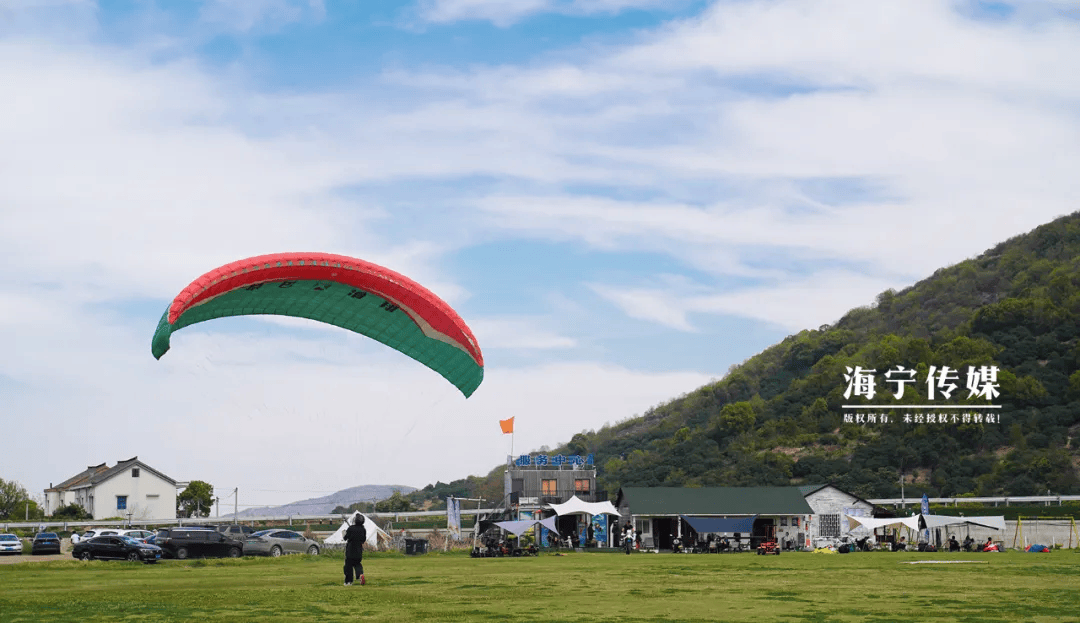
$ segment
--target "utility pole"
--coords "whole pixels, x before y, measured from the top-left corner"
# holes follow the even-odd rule
[[[220,519],[220,499],[221,498],[217,497],[215,498],[216,518]]]
[[[238,486],[234,490],[234,524],[238,523]]]

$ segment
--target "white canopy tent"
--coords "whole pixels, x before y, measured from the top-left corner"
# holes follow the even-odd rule
[[[371,518],[364,514],[365,520],[364,525],[367,531],[367,538],[365,542],[370,548],[378,548],[380,537],[387,541],[391,540],[389,534],[379,528]],[[356,513],[348,516],[336,532],[324,540],[324,545],[328,545],[332,546],[345,544],[344,535]]]
[[[1003,516],[987,516],[955,517],[935,515],[921,515],[921,527],[927,529],[946,526],[973,525],[1003,531],[1006,529],[1006,523]]]
[[[524,520],[495,522],[495,525],[507,531],[519,536],[527,531],[537,524],[540,524],[556,534],[560,534],[556,528],[554,516],[541,520],[534,520],[536,519]]]
[[[619,516],[620,514],[610,501],[598,502],[586,502],[574,495],[567,502],[560,504],[552,504],[548,506],[559,516],[573,514],[586,514],[591,515],[605,514]]]
[[[907,517],[889,518],[871,518],[846,515],[852,530],[858,526],[862,526],[872,531],[878,528],[908,528],[913,531],[954,526],[977,526],[1004,531],[1006,527],[1004,516],[974,516],[970,517],[934,515],[930,514],[919,514]]]

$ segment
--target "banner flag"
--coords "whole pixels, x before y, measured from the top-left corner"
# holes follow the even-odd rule
[[[512,434],[514,425],[514,417],[504,420],[499,421],[501,429],[504,434]]]
[[[461,540],[461,512],[460,501],[452,497],[447,497],[447,528],[452,539]]]

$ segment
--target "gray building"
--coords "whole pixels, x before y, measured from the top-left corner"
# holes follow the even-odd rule
[[[510,466],[504,474],[504,492],[510,504],[518,504],[522,507],[538,507],[542,505],[564,503],[575,495],[587,503],[608,500],[606,491],[596,491],[596,469],[584,469],[577,466],[559,469],[548,467],[518,467]]]

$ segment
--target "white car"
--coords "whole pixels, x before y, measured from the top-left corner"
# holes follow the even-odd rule
[[[114,528],[93,528],[88,530],[81,535],[81,539],[84,540],[96,537],[114,535],[112,536],[117,536],[121,534],[122,530]]]
[[[145,539],[156,534],[154,531],[139,529],[126,529],[118,531],[121,536],[127,536],[140,541],[145,541]]]
[[[13,534],[3,533],[5,534],[0,534],[0,554],[23,554],[23,544],[19,537]]]

